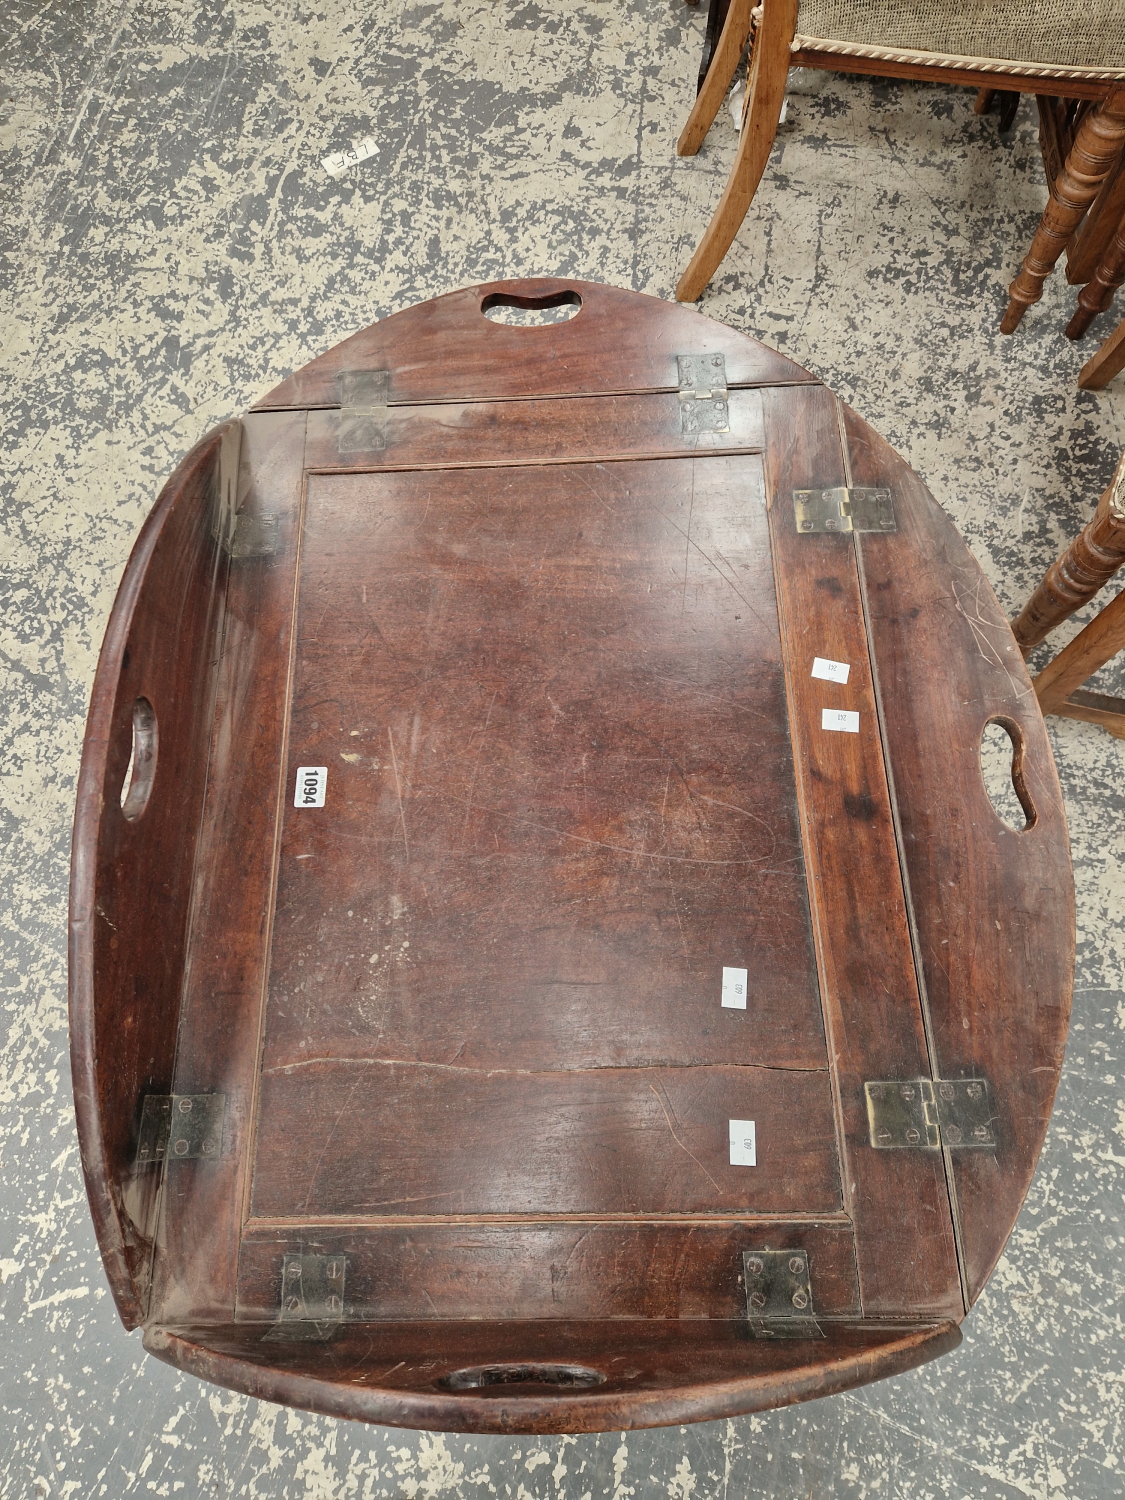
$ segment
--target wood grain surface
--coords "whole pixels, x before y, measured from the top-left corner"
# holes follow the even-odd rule
[[[907,465],[851,411],[844,413],[850,465],[855,484],[891,486],[899,502],[896,534],[860,538],[872,639],[930,1027],[935,1078],[985,1077],[990,1082],[997,1150],[949,1152],[969,1301],[977,1298],[1012,1229],[1041,1149],[1062,1062],[1069,1019],[1074,963],[1074,893],[1061,792],[1043,719],[1012,632],[985,577],[951,523]],[[999,720],[1018,740],[1023,782],[1034,811],[1034,825],[1017,831],[1005,824],[987,799],[979,748],[986,724]]]
[[[717,323],[654,298],[597,283],[540,278],[485,284],[460,290],[388,317],[343,341],[266,394],[253,409],[332,407],[339,405],[338,373],[343,370],[389,370],[391,405],[676,390],[679,383],[676,356],[687,353],[723,353],[728,383],[752,386],[811,381],[815,378],[779,353]],[[551,301],[567,293],[581,298],[581,306],[573,318],[539,327],[510,326],[489,320],[481,310],[487,298],[501,296],[514,303]]]
[[[288,677],[297,535],[303,476],[304,414],[253,414],[244,419],[238,515],[254,522],[270,515],[276,521],[275,554],[238,558],[230,564],[223,637],[216,668],[216,698],[208,761],[208,781],[179,1021],[175,1092],[182,1094],[223,1093],[227,1102],[222,1155],[216,1162],[169,1162],[165,1177],[153,1299],[164,1317],[233,1318],[236,1270],[256,1095],[282,755],[278,726]]]
[[[343,1226],[310,1221],[263,1226],[259,1220],[248,1222],[239,1264],[238,1319],[276,1322],[283,1258],[298,1238],[306,1253],[347,1257],[346,1300],[348,1321],[373,1322],[445,1319],[740,1319],[746,1312],[742,1251],[764,1249],[803,1250],[815,1283],[814,1307],[818,1317],[859,1317],[860,1305],[851,1225],[843,1218],[670,1218],[629,1223],[626,1216],[544,1221],[486,1220],[479,1215],[443,1223],[406,1222],[373,1226],[359,1221]]]
[[[909,1370],[958,1346],[961,1336],[956,1324],[826,1324],[824,1340],[756,1341],[748,1337],[745,1320],[641,1320],[581,1322],[351,1324],[327,1344],[263,1343],[260,1324],[146,1329],[145,1347],[157,1357],[210,1381],[269,1400],[337,1416],[427,1430],[507,1433],[613,1431],[720,1418],[784,1406],[845,1390]],[[605,1375],[604,1382],[585,1391],[535,1381],[497,1384],[480,1390],[452,1391],[441,1384],[459,1370],[531,1364],[547,1371],[560,1365]]]
[[[136,1138],[145,1094],[171,1091],[189,911],[205,776],[215,653],[222,616],[223,555],[213,536],[222,446],[232,429],[221,427],[192,449],[164,488],[130,556],[103,642],[83,747],[74,830],[70,903],[70,981],[72,1072],[84,1174],[111,1290],[126,1327],[135,1327],[146,1315],[159,1180],[156,1171],[133,1172]],[[157,748],[151,792],[141,817],[127,820],[120,805],[132,747],[134,705],[142,696],[155,711]]]
[[[573,1432],[715,1418],[847,1389],[943,1353],[1003,1247],[1035,1166],[1062,1057],[1073,960],[1073,907],[1060,793],[1027,672],[980,571],[915,476],[823,387],[781,357],[682,308],[591,284],[538,281],[466,289],[368,328],[284,383],[244,422],[195,449],[164,491],[126,572],[95,683],[76,817],[71,981],[78,1122],[96,1229],[121,1314],[160,1358],[235,1389],[340,1415],[445,1430]],[[995,1150],[874,1150],[865,1109],[867,1080],[982,1077],[993,1091]],[[139,1115],[150,1094],[223,1093],[228,1107],[219,1157],[134,1170]],[[755,1339],[745,1317],[744,1251],[803,1253],[824,1338]],[[280,1311],[282,1259],[293,1253],[346,1258],[345,1320],[325,1343],[263,1340]],[[891,536],[797,533],[792,491],[846,484],[889,487],[899,525]],[[726,431],[685,433],[675,356],[721,351],[732,386]],[[340,453],[339,371],[390,371],[384,447]],[[983,791],[979,741],[990,719],[1015,735],[1029,828],[1004,826]],[[153,704],[159,729],[155,781],[139,818],[119,805],[137,697]],[[522,329],[484,317],[495,303],[582,306],[570,321]],[[293,805],[300,771],[325,768],[324,806]],[[754,1122],[754,1165],[730,1162],[731,1122]],[[745,1009],[722,1005],[724,970],[745,971]],[[812,677],[814,656],[849,664],[847,684]],[[824,711],[858,713],[856,733],[826,729]],[[226,490],[236,432],[243,462],[234,494]]]
[[[864,1091],[866,1080],[928,1077],[930,1064],[898,859],[853,534],[801,535],[796,529],[792,490],[834,487],[846,479],[835,397],[820,388],[765,395],[771,532],[784,629],[789,715],[797,766],[815,930],[845,1172],[845,1208],[854,1220],[863,1306],[869,1316],[902,1316],[908,1311],[959,1318],[963,1312],[947,1183],[939,1153],[872,1150]],[[816,656],[850,665],[846,686],[811,677]],[[857,712],[858,732],[833,732],[822,727],[825,709]]]

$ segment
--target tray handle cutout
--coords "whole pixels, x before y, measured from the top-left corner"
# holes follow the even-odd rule
[[[120,803],[123,816],[131,822],[139,819],[148,803],[155,777],[158,745],[158,729],[155,711],[147,698],[141,696],[136,699],[132,712],[132,741],[129,760],[122,783]]]
[[[587,1389],[605,1383],[606,1377],[602,1372],[585,1366],[548,1362],[504,1363],[463,1368],[452,1372],[439,1381],[440,1386],[450,1390],[483,1390],[514,1385],[537,1385],[565,1389]]]
[[[1024,776],[1025,741],[1022,729],[1016,721],[1005,716],[996,716],[987,721],[982,731],[979,753],[982,776],[986,793],[996,814],[1007,827],[1016,831],[1026,831],[1035,825],[1038,815]]]
[[[575,290],[565,290],[539,296],[526,296],[497,292],[489,294],[481,302],[482,315],[490,321],[511,326],[530,327],[551,325],[576,317],[582,306],[582,298]]]

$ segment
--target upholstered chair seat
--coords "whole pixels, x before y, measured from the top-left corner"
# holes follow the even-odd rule
[[[1071,68],[1096,71],[1098,77],[1125,79],[1125,5],[1116,0],[964,0],[957,5],[928,3],[924,0],[801,0],[793,48],[880,60],[903,52],[922,54],[930,63],[984,71],[1018,71],[1014,65],[1040,65],[1054,73]]]

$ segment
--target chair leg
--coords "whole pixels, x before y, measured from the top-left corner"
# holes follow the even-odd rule
[[[1125,594],[1118,594],[1038,675],[1032,682],[1043,714],[1053,713],[1062,706],[1074,691],[1125,646]]]
[[[1000,327],[1004,334],[1015,332],[1027,308],[1041,298],[1043,284],[1118,157],[1125,137],[1125,89],[1115,88],[1097,110],[1092,110],[1084,119],[1044,211],[1030,249],[1018,275],[1009,288],[1010,301]]]
[[[1123,320],[1080,371],[1077,382],[1079,389],[1102,390],[1125,366],[1125,320]]]
[[[1068,338],[1077,340],[1084,334],[1095,317],[1111,305],[1117,288],[1125,281],[1125,217],[1123,217],[1114,237],[1092,279],[1080,292],[1076,310],[1065,331]]]
[[[689,156],[697,153],[725,98],[750,32],[753,0],[731,0],[726,20],[708,68],[707,74],[677,143],[677,155]]]
[[[1095,595],[1125,563],[1125,511],[1119,502],[1125,500],[1117,491],[1125,489],[1125,459],[1124,455],[1112,481],[1101,497],[1094,517],[1050,568],[1012,625],[1016,641],[1025,657],[1054,629]]]
[[[703,86],[729,13],[731,0],[709,0],[706,25],[704,46],[697,76],[697,95]]]
[[[698,299],[728,250],[744,218],[764,172],[775,137],[784,97],[797,15],[797,0],[763,0],[763,14],[756,36],[747,91],[747,103],[735,161],[720,201],[695,253],[676,287],[676,300],[688,302]]]
[[[1006,133],[1014,122],[1020,103],[1020,96],[1018,92],[1004,91],[985,87],[978,90],[973,107],[974,114],[987,115],[992,111],[994,104],[999,108],[999,133]]]
[[[1017,91],[999,91],[998,96],[1000,102],[999,111],[998,129],[1001,134],[1006,134],[1013,126],[1018,113],[1022,95]]]

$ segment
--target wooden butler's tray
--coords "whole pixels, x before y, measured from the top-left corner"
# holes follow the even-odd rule
[[[577,1431],[687,1422],[783,1405],[902,1371],[951,1349],[1013,1226],[1043,1140],[1064,1050],[1073,967],[1073,899],[1063,807],[1043,723],[1018,649],[978,566],[916,475],[822,384],[775,352],[677,305],[593,284],[530,280],[467,289],[387,318],[316,360],[192,450],[163,491],[126,568],[97,670],[80,778],[73,858],[71,1003],[77,1120],[93,1216],[119,1314],[156,1356],[224,1386],[323,1412],[395,1425],[474,1431]],[[981,774],[981,733],[997,719],[1009,730],[1027,826],[1016,831],[995,813]],[[578,312],[531,328],[490,320],[527,306]]]

